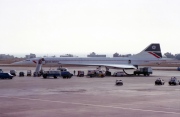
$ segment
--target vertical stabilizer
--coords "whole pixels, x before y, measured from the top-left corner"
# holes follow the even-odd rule
[[[162,58],[162,55],[160,45],[159,43],[153,43],[151,44],[142,51],[139,53],[131,57],[135,58],[133,57],[138,58],[143,58],[154,59],[158,59]]]

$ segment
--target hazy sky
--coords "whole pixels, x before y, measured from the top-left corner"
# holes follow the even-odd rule
[[[180,0],[0,0],[0,54],[27,54],[31,53],[40,54],[59,54],[70,53],[78,55],[79,54],[88,54],[94,50],[97,54],[112,54],[116,52],[123,53],[129,53],[134,54],[139,52],[151,43],[161,43],[161,48],[163,53],[168,52],[175,54],[180,52],[180,45],[179,41],[180,37]]]

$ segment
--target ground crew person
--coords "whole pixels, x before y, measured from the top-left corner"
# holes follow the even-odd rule
[[[74,76],[76,72],[74,69]]]

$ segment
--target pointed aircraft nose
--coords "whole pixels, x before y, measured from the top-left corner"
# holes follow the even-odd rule
[[[22,60],[24,61],[15,62],[10,65],[30,65],[34,64],[34,61],[28,60]]]
[[[11,65],[25,65],[25,62],[21,61],[17,62],[11,63]]]

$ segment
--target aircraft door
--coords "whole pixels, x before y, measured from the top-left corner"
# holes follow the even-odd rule
[[[42,60],[42,64],[45,65],[46,63],[45,59],[44,58],[40,59]]]

